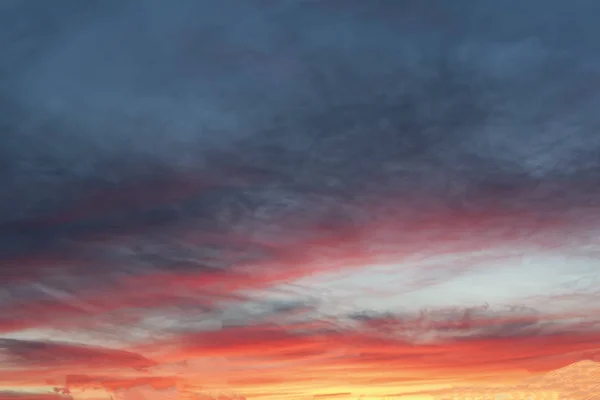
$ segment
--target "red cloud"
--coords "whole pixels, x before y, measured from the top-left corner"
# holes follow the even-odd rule
[[[590,354],[600,353],[600,331],[581,328],[580,324],[573,324],[547,316],[530,317],[518,315],[501,316],[488,312],[466,318],[467,312],[455,312],[453,320],[449,318],[426,325],[419,331],[422,337],[404,335],[401,321],[385,322],[385,330],[380,329],[382,321],[375,324],[374,319],[361,321],[353,328],[317,328],[311,329],[307,326],[258,325],[242,327],[230,327],[217,331],[184,334],[157,346],[170,351],[164,353],[165,362],[205,357],[224,357],[257,366],[272,363],[287,362],[289,380],[299,382],[311,377],[309,371],[313,368],[330,372],[332,377],[339,377],[342,372],[356,382],[371,382],[389,377],[391,382],[407,379],[419,380],[419,376],[434,376],[439,379],[524,370],[542,372],[577,361]],[[259,378],[232,375],[229,380],[245,386],[262,386],[282,381],[281,373],[265,368]],[[415,321],[407,320],[404,328],[413,326]]]
[[[169,376],[138,376],[130,377],[108,376],[78,375],[66,375],[66,386],[69,388],[103,388],[113,391],[133,388],[139,386],[149,386],[158,390],[175,387],[180,378]]]

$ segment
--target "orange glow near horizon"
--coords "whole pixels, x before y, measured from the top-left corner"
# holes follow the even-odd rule
[[[470,246],[457,245],[453,232],[461,218],[450,224],[417,223],[413,229],[417,239],[424,224],[430,241],[419,239],[394,248],[379,240],[375,249],[365,246],[365,239],[383,236],[390,245],[395,239],[393,226],[402,224],[387,218],[387,222],[349,234],[341,233],[309,242],[269,243],[278,250],[276,259],[255,263],[241,262],[239,266],[225,271],[207,269],[194,272],[162,272],[125,276],[97,288],[82,291],[75,296],[38,283],[37,289],[46,297],[8,304],[0,318],[0,347],[5,361],[0,367],[0,400],[117,399],[131,400],[188,399],[374,399],[401,398],[419,400],[450,392],[453,386],[474,385],[506,387],[600,355],[600,336],[597,299],[593,294],[571,293],[539,295],[535,274],[567,273],[560,264],[554,265],[553,232],[569,229],[568,222],[547,224],[539,236],[531,235],[520,245],[540,257],[528,275],[518,272],[522,252],[513,257],[506,249],[511,239],[504,234],[470,240]],[[461,282],[462,276],[489,286],[488,295],[498,299],[489,304],[466,303],[461,294],[478,299],[477,287]],[[464,241],[482,223],[492,232],[497,225],[494,215],[476,222],[466,215],[459,241]],[[588,261],[573,259],[572,268],[588,269]],[[514,216],[515,224],[532,225],[521,216]],[[587,298],[587,307],[573,307],[573,303]],[[179,236],[187,241],[192,235],[185,229]],[[511,290],[521,284],[522,292],[516,295]],[[555,285],[546,279],[544,285]]]

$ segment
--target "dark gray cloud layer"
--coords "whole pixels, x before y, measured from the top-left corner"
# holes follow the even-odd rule
[[[391,1],[354,2],[274,1],[180,1],[176,2],[52,1],[2,2],[0,81],[0,181],[0,271],[3,281],[59,274],[98,278],[120,273],[221,269],[245,260],[280,258],[285,243],[325,232],[350,234],[371,217],[375,207],[389,202],[416,215],[435,209],[463,212],[490,210],[495,212],[560,213],[596,208],[600,142],[597,86],[600,76],[596,15],[600,10],[597,2]],[[180,241],[181,231],[202,232],[193,247]]]

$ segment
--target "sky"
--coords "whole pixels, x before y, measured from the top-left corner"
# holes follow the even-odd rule
[[[600,185],[600,50],[597,1],[437,0],[176,0],[0,0],[0,400],[43,400],[424,399],[462,385],[515,385],[568,368],[600,362]]]

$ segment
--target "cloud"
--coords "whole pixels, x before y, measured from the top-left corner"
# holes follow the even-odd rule
[[[341,393],[337,393],[319,394],[314,396],[314,398],[329,398],[348,397],[352,395],[352,393],[350,392],[345,392],[343,393],[339,392]]]
[[[67,400],[72,399],[72,397],[59,394],[55,393],[42,393],[34,392],[12,391],[0,391],[0,399],[5,400]]]
[[[85,389],[94,388],[104,388],[113,391],[128,389],[140,386],[147,386],[159,390],[169,389],[175,387],[180,379],[176,377],[162,376],[135,376],[131,377],[113,376],[73,375],[66,375],[66,387],[71,388]]]
[[[434,340],[444,338],[458,339],[463,338],[481,338],[533,336],[549,331],[558,323],[569,318],[569,315],[541,315],[538,311],[524,307],[506,307],[502,309],[489,310],[489,304],[483,306],[460,309],[452,308],[433,310],[423,310],[417,315],[395,315],[391,314],[381,315],[374,313],[359,313],[351,315],[350,318],[357,321],[365,328],[385,334],[398,335],[416,339],[422,337],[426,340]]]
[[[565,365],[583,355],[600,350],[596,344],[598,331],[571,323],[568,315],[562,317],[539,315],[534,318],[527,312],[492,312],[480,309],[480,316],[468,309],[419,315],[414,318],[358,318],[359,324],[351,326],[340,324],[324,328],[318,325],[258,325],[224,327],[220,330],[183,334],[160,345],[161,349],[171,344],[167,359],[171,361],[198,358],[222,357],[252,360],[253,365],[286,362],[294,369],[294,362],[300,365],[304,362],[341,371],[346,369],[360,373],[376,372],[385,375],[389,368],[398,369],[400,377],[408,369],[417,374],[434,373],[450,375],[499,371],[507,368],[537,370]],[[457,363],[452,354],[461,354],[461,361]],[[302,374],[294,374],[300,379]]]
[[[441,398],[469,393],[473,395],[484,394],[508,395],[522,393],[533,395],[550,394],[561,396],[589,396],[597,391],[597,373],[599,364],[591,361],[581,361],[533,378],[525,379],[511,385],[492,385],[488,386],[480,385],[460,385],[447,388],[429,390],[407,391],[400,393],[390,393],[386,396],[395,397],[409,397],[417,395],[427,395]]]
[[[400,382],[413,384],[427,377],[435,376],[430,382],[448,383],[457,378],[477,381],[501,372],[506,376],[523,371],[538,373],[567,365],[586,357],[595,357],[599,354],[597,325],[580,323],[573,314],[550,315],[519,307],[500,309],[487,307],[431,310],[415,314],[381,315],[374,313],[355,314],[335,320],[317,320],[315,314],[307,314],[298,319],[265,319],[263,323],[241,319],[234,324],[199,331],[190,326],[184,331],[174,330],[161,338],[155,338],[127,351],[63,343],[6,339],[2,341],[10,377],[7,384],[39,382],[41,372],[58,383],[61,376],[66,379],[66,387],[72,389],[102,389],[112,392],[150,386],[160,391],[190,383],[217,390],[225,388],[221,382],[243,391],[251,399],[251,392],[286,385],[310,384],[317,376],[322,384],[337,388],[349,379],[353,387],[396,385]],[[249,366],[260,371],[260,376],[249,376],[245,369]],[[111,375],[103,372],[110,368],[123,371],[123,375]],[[297,316],[292,306],[290,316]]]
[[[240,395],[218,394],[211,395],[209,394],[197,394],[193,397],[198,400],[246,400],[245,396]]]
[[[19,368],[51,368],[59,364],[61,368],[84,368],[88,369],[99,368],[123,368],[144,369],[156,364],[141,355],[123,350],[61,342],[9,339],[0,339],[0,350],[4,360],[4,365]]]

